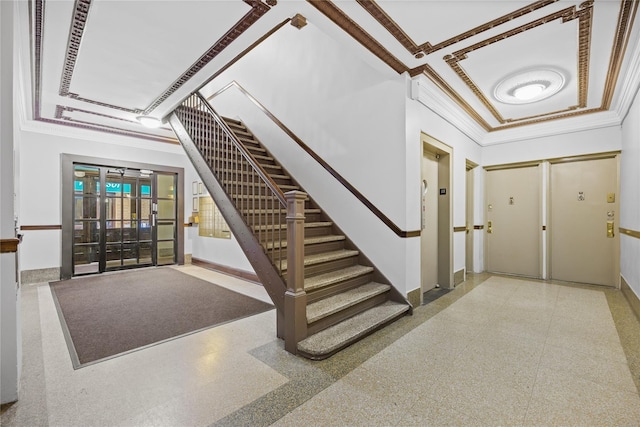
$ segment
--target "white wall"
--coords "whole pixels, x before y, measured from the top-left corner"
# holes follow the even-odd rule
[[[14,102],[13,96],[14,78],[14,57],[13,42],[14,2],[2,1],[0,5],[0,168],[0,239],[15,238],[14,217]],[[21,330],[19,289],[16,277],[16,253],[0,254],[0,404],[18,400],[21,365]]]
[[[620,226],[631,230],[640,231],[640,97],[637,93],[634,102],[622,125],[622,148],[620,177],[621,183],[620,206]],[[640,299],[640,239],[621,234],[621,274],[634,292]]]
[[[391,70],[387,72],[378,70],[348,52],[310,22],[303,30],[285,26],[248,55],[214,80],[206,92],[211,93],[235,80],[241,85],[400,228],[407,231],[406,212],[405,109],[406,79]],[[310,157],[279,130],[260,110],[245,99],[237,89],[231,89],[213,100],[214,107],[223,115],[242,119],[264,144],[348,236],[397,288],[404,293],[408,290],[405,265],[405,240],[396,235]]]

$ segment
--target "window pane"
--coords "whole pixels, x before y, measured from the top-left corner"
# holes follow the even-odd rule
[[[122,219],[122,198],[112,198],[110,197],[105,200],[106,204],[106,220],[117,219]]]
[[[74,190],[75,194],[98,195],[100,191],[99,184],[99,168],[81,165],[74,165]]]

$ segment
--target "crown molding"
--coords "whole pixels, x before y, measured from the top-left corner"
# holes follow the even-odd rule
[[[439,88],[425,76],[422,74],[412,79],[411,84],[411,99],[416,100],[442,118],[481,146],[486,133],[484,129],[454,102]]]
[[[411,98],[421,103],[481,146],[486,146],[519,141],[608,127],[621,125],[621,115],[616,111],[603,111],[561,120],[532,124],[525,127],[518,127],[488,132],[484,130],[434,84],[422,75],[413,79],[411,83]],[[633,78],[640,80],[636,73]]]
[[[629,64],[624,79],[620,84],[616,92],[619,94],[615,99],[611,108],[617,111],[623,122],[626,117],[640,88],[640,41],[638,35],[640,32],[640,28],[635,31],[636,35],[629,38],[635,43],[628,47]]]
[[[520,127],[494,131],[486,133],[479,144],[483,146],[487,146],[519,141],[591,130],[621,125],[621,118],[616,111],[603,111],[556,121],[533,124],[526,127]]]

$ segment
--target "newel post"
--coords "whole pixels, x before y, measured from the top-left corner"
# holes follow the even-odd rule
[[[304,288],[304,205],[308,194],[298,191],[291,191],[284,194],[287,200],[287,276],[286,280],[287,284],[284,301],[285,338],[285,350],[293,354],[297,354],[297,343],[307,336],[306,302],[307,298]]]

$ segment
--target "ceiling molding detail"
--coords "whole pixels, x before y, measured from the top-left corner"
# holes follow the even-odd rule
[[[541,18],[479,42],[445,56],[444,59],[500,124],[511,123],[557,114],[586,107],[587,101],[589,66],[589,59],[593,2],[592,0],[580,4],[580,10],[576,10],[575,6],[561,10]],[[516,119],[508,118],[503,118],[496,108],[469,76],[459,63],[468,58],[467,54],[485,47],[562,18],[562,24],[578,19],[578,97],[577,104],[570,106],[565,109],[534,116],[525,117]]]
[[[518,127],[555,121],[588,114],[601,113],[608,110],[614,91],[635,17],[639,2],[635,0],[621,0],[621,8],[616,31],[617,35],[612,47],[610,64],[606,79],[602,106],[576,111],[568,110],[564,113],[551,116],[523,118],[518,122],[493,127],[457,92],[427,63],[411,68],[398,59],[330,0],[318,1],[306,0],[312,5],[386,64],[399,73],[407,72],[412,79],[423,74],[446,94],[448,98],[476,121],[481,128],[490,133]],[[529,7],[539,9],[554,3],[550,2],[537,2],[475,28],[448,40],[464,40],[463,35],[471,36],[479,33],[470,34],[477,29],[489,29],[492,22],[503,22],[503,18],[511,16],[516,17],[526,15]],[[556,19],[569,19],[590,20],[593,0],[588,0],[579,5],[580,9],[570,14],[564,9],[565,14]],[[588,74],[588,50],[580,54],[584,57],[579,64],[582,82],[578,82],[582,96],[586,101]],[[388,20],[381,18],[377,21],[392,34],[403,32],[387,15]],[[374,1],[357,0],[368,12],[369,8],[382,17],[375,9],[381,9],[376,5],[368,5]],[[588,34],[578,34],[583,49],[588,49],[590,30]],[[590,21],[583,27],[590,28]],[[482,140],[475,140],[482,144]]]
[[[386,49],[361,27],[330,1],[326,0],[325,1],[307,0],[307,2],[322,13],[381,60],[393,69],[400,74],[408,70],[408,67]]]
[[[449,46],[484,32],[556,2],[560,0],[541,0],[524,7],[474,28],[470,30],[441,42],[434,44],[427,41],[418,46],[387,13],[373,0],[355,0],[369,13],[414,56],[418,59]]]
[[[639,4],[638,0],[624,0],[621,8],[617,25],[617,31],[611,54],[609,68],[607,74],[607,78],[602,101],[602,108],[609,109],[612,101],[620,70],[628,43]]]
[[[76,60],[90,6],[91,0],[76,0],[65,58],[63,74],[60,86],[60,95],[83,102],[135,114],[147,114],[159,105],[201,69],[270,9],[267,5],[274,7],[278,0],[265,0],[266,5],[259,0],[242,0],[253,8],[194,64],[145,110],[122,107],[82,98],[75,94],[69,92]],[[113,126],[88,122],[75,119],[63,113],[82,113],[101,117],[105,119],[139,125],[139,121],[69,106],[56,105],[53,119],[42,117],[42,72],[44,21],[46,0],[31,0],[28,7],[30,20],[33,25],[32,34],[34,65],[35,72],[33,98],[33,117],[35,121],[50,124],[61,125],[78,129],[89,130],[171,144],[179,144],[176,138],[127,129]],[[288,18],[274,27],[230,62],[223,66],[223,70],[253,49],[291,20]]]
[[[65,62],[60,90],[60,95],[84,102],[108,108],[115,109],[135,114],[149,114],[212,60],[257,21],[261,17],[269,11],[270,7],[258,0],[241,0],[251,7],[251,10],[236,23],[212,46],[199,58],[158,97],[148,106],[143,109],[119,106],[85,98],[77,94],[69,92],[70,87],[86,21],[91,5],[91,0],[76,0],[74,16],[72,20],[65,58]]]

